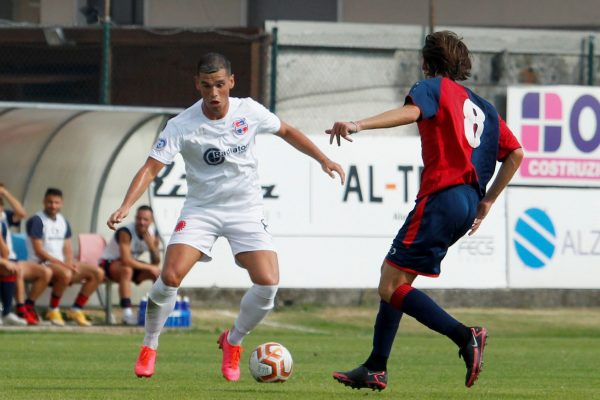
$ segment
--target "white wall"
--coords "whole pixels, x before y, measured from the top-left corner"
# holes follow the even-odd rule
[[[266,216],[278,247],[281,269],[282,287],[337,288],[371,288],[377,285],[380,266],[398,229],[411,209],[418,189],[418,169],[421,164],[419,139],[415,136],[376,132],[364,132],[354,136],[354,143],[344,143],[343,147],[330,146],[326,134],[311,134],[310,138],[332,158],[341,164],[349,176],[345,187],[327,177],[315,162],[297,152],[279,138],[271,136],[258,136],[256,145],[262,185],[271,188],[265,202]],[[594,179],[574,180],[549,180],[555,188],[548,188],[549,182],[537,179],[529,182],[521,176],[515,182],[518,186],[511,187],[499,198],[477,234],[460,240],[452,247],[442,265],[442,273],[439,279],[420,278],[416,286],[436,288],[510,288],[531,287],[556,288],[595,288],[600,286],[600,176]],[[559,96],[565,111],[551,122],[564,127],[562,145],[551,155],[561,158],[600,160],[600,125],[594,115],[586,112],[581,128],[587,144],[599,142],[592,151],[576,153],[571,143],[569,98],[580,98],[581,92],[600,100],[600,91],[584,87],[538,87],[534,89],[544,93],[551,90]],[[221,239],[214,248],[214,261],[197,265],[183,283],[190,287],[240,287],[249,284],[246,273],[235,265],[226,241]],[[167,240],[175,224],[184,197],[151,197],[159,228]],[[532,150],[532,141],[522,137],[521,91],[511,88],[509,92],[509,124],[518,138]],[[524,214],[533,207],[542,211],[554,225],[553,233],[545,233],[544,223]],[[182,183],[182,160],[167,178],[171,188],[162,187],[163,194]],[[519,246],[544,260],[544,266],[534,266]],[[540,257],[540,251],[547,251],[545,245],[554,248],[552,253]],[[540,157],[540,152],[526,151],[526,157]],[[177,193],[182,196],[187,192],[184,184]],[[540,234],[549,244],[536,241]],[[538,123],[547,124],[543,117]]]

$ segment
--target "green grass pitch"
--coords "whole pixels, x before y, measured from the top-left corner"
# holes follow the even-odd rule
[[[458,309],[450,310],[456,317],[468,324],[484,324],[489,330],[484,369],[473,389],[464,388],[465,367],[454,346],[448,339],[431,332],[409,317],[403,318],[389,365],[389,387],[381,392],[352,390],[334,381],[330,373],[337,369],[350,369],[362,362],[369,353],[375,308],[295,308],[275,312],[245,340],[242,361],[242,379],[238,382],[227,382],[220,376],[220,353],[215,342],[219,332],[230,325],[234,311],[194,309],[194,329],[167,332],[162,335],[155,376],[150,379],[137,379],[132,372],[142,336],[142,329],[112,328],[77,329],[73,332],[0,329],[0,399],[153,399],[168,400],[191,399],[425,399],[600,399],[600,310],[554,310]],[[260,384],[251,379],[247,367],[249,354],[256,345],[267,341],[279,341],[290,350],[294,359],[294,373],[288,382],[281,384]]]

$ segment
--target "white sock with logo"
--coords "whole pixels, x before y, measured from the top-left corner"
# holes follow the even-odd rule
[[[233,345],[240,345],[246,335],[262,321],[274,306],[274,301],[278,287],[277,285],[261,285],[255,284],[246,292],[241,301],[240,308],[240,312],[232,328],[229,333],[228,342]]]
[[[158,340],[161,330],[165,323],[169,315],[175,307],[178,288],[165,285],[160,276],[152,287],[149,293],[145,319],[145,330],[144,345],[154,349],[158,348]]]

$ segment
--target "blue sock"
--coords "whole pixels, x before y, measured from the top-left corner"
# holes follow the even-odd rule
[[[394,293],[391,300],[391,304],[405,313],[413,317],[418,321],[433,330],[448,337],[456,343],[459,347],[463,347],[468,341],[469,329],[451,316],[423,292],[408,285],[401,285]]]
[[[374,328],[373,343],[372,351],[369,357],[364,364],[370,371],[380,371],[387,370],[387,363],[391,350],[403,313],[388,303],[381,300],[379,310],[377,315]]]
[[[2,316],[5,316],[11,312],[12,304],[13,297],[15,292],[16,284],[15,282],[8,282],[2,281],[0,284],[0,300],[2,304],[3,309]]]

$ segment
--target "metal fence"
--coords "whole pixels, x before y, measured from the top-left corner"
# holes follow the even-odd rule
[[[420,51],[428,28],[419,26],[383,26],[356,24],[327,24],[284,22],[271,22],[268,28],[274,38],[270,62],[272,74],[268,91],[271,109],[308,131],[322,131],[325,125],[320,115],[327,115],[327,120],[358,118],[403,104],[404,97],[414,82],[422,78]],[[471,50],[473,62],[472,76],[464,83],[495,105],[503,116],[506,110],[506,87],[512,85],[594,85],[600,72],[598,60],[594,46],[596,34],[589,32],[475,28],[438,28],[458,31]]]
[[[105,24],[82,28],[36,27],[10,27],[0,28],[0,101],[46,102],[184,107],[196,101],[198,96],[192,81],[197,61],[202,54],[209,51],[219,51],[231,59],[238,81],[233,94],[240,97],[249,96],[261,98],[269,36],[256,29],[207,29],[203,30],[183,29],[150,29],[127,27],[115,27]]]

